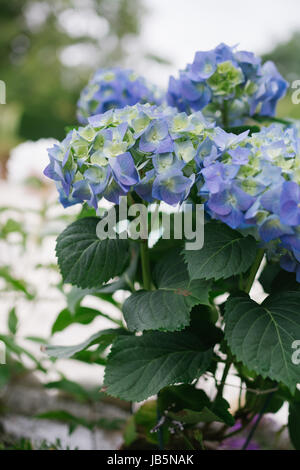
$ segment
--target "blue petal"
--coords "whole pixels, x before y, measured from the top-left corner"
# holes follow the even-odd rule
[[[152,188],[155,177],[155,172],[156,171],[152,170],[146,173],[145,177],[141,179],[140,183],[137,184],[134,188],[135,192],[144,200],[149,202],[153,202],[154,199],[152,195]]]
[[[113,175],[115,179],[120,185],[131,186],[139,182],[139,175],[135,166],[134,161],[130,153],[126,151],[126,153],[116,156],[118,157],[113,157],[109,159],[109,163],[112,170]]]
[[[279,219],[276,215],[272,215],[268,217],[267,217],[260,227],[259,228],[259,232],[260,236],[264,242],[268,242],[272,240],[276,239],[288,233],[290,233],[290,228],[285,225],[282,224]]]
[[[131,187],[127,187],[127,191],[125,186],[123,187],[117,184],[116,180],[112,180],[109,185],[106,189],[103,195],[107,200],[116,204],[119,204],[119,201],[120,197],[126,195],[130,188]]]

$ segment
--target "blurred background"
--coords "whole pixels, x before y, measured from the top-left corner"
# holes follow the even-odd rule
[[[119,430],[128,410],[111,408],[101,414],[97,434],[88,426],[90,409],[55,401],[51,393],[58,390],[93,407],[101,398],[98,390],[102,361],[91,364],[92,358],[80,358],[80,362],[59,360],[55,364],[40,353],[40,346],[55,334],[54,344],[73,344],[81,341],[98,329],[111,326],[104,314],[118,315],[117,299],[86,297],[82,309],[73,324],[68,315],[75,312],[74,296],[62,286],[54,255],[55,237],[79,212],[78,208],[63,209],[58,206],[54,185],[41,174],[48,161],[46,148],[65,135],[65,128],[76,124],[76,104],[81,90],[96,69],[116,65],[131,68],[163,88],[167,87],[168,77],[193,59],[195,51],[211,49],[221,42],[254,52],[275,62],[283,76],[289,81],[300,79],[300,0],[252,0],[246,3],[235,0],[121,0],[0,0],[0,78],[6,85],[6,104],[0,104],[0,338],[6,345],[8,365],[0,367],[0,446],[2,425],[5,434],[50,440],[60,437],[65,445],[87,448],[116,448],[121,442]],[[45,418],[67,423],[69,427],[80,427],[81,431],[70,439],[64,427],[50,428],[48,421],[36,423],[29,418],[43,410]],[[289,93],[279,106],[279,115],[300,118],[300,105],[293,105]],[[51,392],[47,399],[31,388],[29,395],[24,388],[24,383],[31,387],[40,383]],[[286,420],[284,409],[275,426],[277,434]],[[56,325],[58,316],[64,319],[64,329]],[[93,313],[94,308],[104,313],[100,318]],[[89,386],[89,395],[80,385]],[[261,295],[261,289],[257,285],[257,296]],[[232,390],[227,390],[228,396],[232,397]]]
[[[44,137],[63,138],[64,128],[75,123],[75,107],[80,91],[93,72],[100,66],[123,65],[134,69],[162,87],[167,87],[168,76],[192,61],[195,51],[213,48],[221,41],[230,45],[239,44],[242,49],[250,50],[276,62],[282,74],[289,80],[299,77],[300,67],[299,57],[300,47],[300,3],[296,0],[253,0],[246,5],[236,0],[206,2],[202,0],[54,0],[50,1],[28,0],[0,0],[0,79],[6,83],[6,105],[0,108],[0,156],[3,174],[11,148],[21,141],[38,139]],[[290,101],[288,97],[280,109],[280,113],[296,116],[300,115],[299,106],[289,106]]]

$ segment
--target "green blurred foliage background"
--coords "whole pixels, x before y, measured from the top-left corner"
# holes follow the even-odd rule
[[[0,0],[0,79],[6,83],[6,106],[0,106],[0,176],[4,174],[5,162],[9,156],[10,149],[22,140],[36,140],[42,137],[50,137],[63,138],[66,126],[70,126],[76,123],[76,102],[80,92],[94,70],[99,66],[122,65],[127,56],[128,38],[138,38],[141,22],[146,13],[142,0]],[[290,40],[277,46],[262,58],[271,59],[277,64],[282,74],[290,81],[300,76],[300,32],[294,34]],[[292,105],[290,93],[279,105],[279,115],[300,118],[300,106]],[[158,62],[163,59],[155,56],[151,57],[147,51],[143,54],[149,59]]]
[[[76,122],[75,112],[77,99],[82,88],[97,67],[121,64],[126,55],[124,44],[128,35],[136,37],[139,33],[139,21],[143,13],[142,3],[138,0],[53,0],[49,1],[31,0],[0,0],[0,79],[6,83],[6,105],[0,107],[0,160],[5,161],[8,157],[10,148],[21,140],[31,139],[35,140],[41,137],[50,137],[63,138],[64,128]],[[77,56],[85,56],[84,64],[78,64]]]

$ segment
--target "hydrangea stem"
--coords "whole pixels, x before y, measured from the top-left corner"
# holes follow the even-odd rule
[[[225,365],[223,373],[221,380],[221,382],[218,389],[217,398],[222,397],[224,388],[226,381],[226,379],[228,375],[231,365],[231,359],[230,361],[228,357],[228,361]]]
[[[159,426],[158,429],[158,444],[159,450],[164,450],[163,430],[162,426]],[[157,423],[159,423],[161,419],[161,413],[159,405],[159,392],[157,395]]]
[[[254,282],[256,275],[260,267],[262,260],[264,256],[264,251],[261,247],[261,249],[259,249],[255,260],[251,268],[250,273],[245,285],[244,291],[245,291],[248,295],[250,291]]]
[[[148,245],[147,240],[143,240],[140,247],[141,263],[142,268],[143,284],[144,289],[149,290],[151,290],[152,283],[151,278],[150,264],[149,257]]]
[[[223,126],[225,130],[227,129],[229,124],[228,119],[228,101],[226,100],[225,99],[223,103],[222,114],[222,118]]]
[[[274,392],[271,392],[267,397],[261,410],[253,426],[250,431],[248,436],[242,448],[242,450],[247,450],[247,448],[262,418],[267,409],[274,394]]]

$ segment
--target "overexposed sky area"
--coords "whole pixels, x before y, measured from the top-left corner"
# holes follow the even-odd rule
[[[177,69],[184,68],[185,64],[192,61],[196,50],[207,50],[213,48],[220,42],[224,42],[230,45],[239,44],[241,49],[251,50],[259,54],[270,50],[278,43],[289,38],[293,32],[300,29],[300,0],[252,0],[248,1],[236,0],[143,0],[148,11],[143,20],[141,31],[140,46],[172,61],[172,67],[163,67],[159,65],[154,65],[144,74],[161,85],[166,85],[169,73],[175,73]]]

